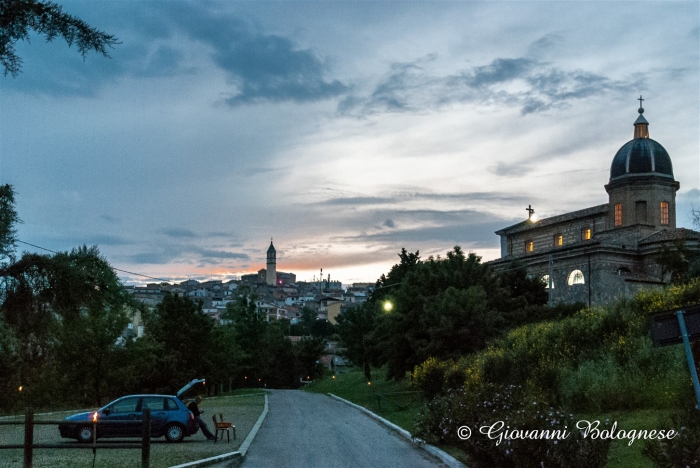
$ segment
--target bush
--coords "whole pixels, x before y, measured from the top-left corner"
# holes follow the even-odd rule
[[[433,398],[442,392],[445,380],[445,375],[448,368],[454,363],[451,361],[444,361],[431,357],[423,363],[415,368],[413,374],[411,386],[421,391],[426,398]]]
[[[473,393],[450,390],[446,395],[434,399],[427,406],[415,427],[415,434],[432,442],[444,443],[458,447],[465,451],[471,460],[470,466],[478,468],[496,466],[506,468],[542,466],[546,467],[589,468],[605,466],[610,440],[585,438],[577,430],[574,415],[562,409],[556,409],[543,400],[526,394],[522,387],[513,385],[507,386],[486,385],[481,391]],[[457,432],[465,426],[471,428],[471,437],[462,440]],[[493,435],[489,436],[481,431],[490,426],[495,428]]]
[[[678,431],[678,436],[672,439],[656,440],[647,440],[643,449],[643,455],[652,460],[655,468],[673,468],[700,467],[700,411],[694,408],[688,408],[683,411],[676,412],[669,421],[662,422],[660,426],[673,428]]]

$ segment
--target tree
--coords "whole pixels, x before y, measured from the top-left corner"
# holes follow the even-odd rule
[[[266,343],[268,322],[264,312],[259,310],[255,305],[256,296],[248,295],[248,291],[243,291],[235,302],[228,303],[224,318],[231,321],[233,326],[235,339],[241,349],[240,368],[248,383],[257,381],[267,374],[267,369],[269,362],[266,356],[267,350]]]
[[[507,319],[521,309],[534,306],[543,306],[547,299],[543,283],[525,277],[524,271],[498,274],[490,267],[481,263],[481,258],[472,253],[465,254],[458,245],[444,256],[421,261],[418,251],[414,254],[402,249],[399,264],[393,266],[388,275],[381,277],[368,303],[378,306],[387,300],[394,305],[391,311],[377,316],[375,329],[370,338],[377,343],[376,352],[380,353],[379,362],[387,364],[387,378],[401,379],[418,365],[430,357],[442,359],[456,358],[483,348],[488,340],[498,335],[508,324]]]
[[[15,250],[16,232],[16,225],[20,222],[15,207],[14,191],[11,185],[0,185],[0,259],[8,258]]]
[[[26,253],[16,262],[5,266],[0,272],[3,288],[2,302],[0,309],[4,321],[21,345],[18,349],[19,365],[16,371],[22,385],[27,388],[26,395],[36,404],[43,404],[54,398],[62,396],[75,401],[97,403],[102,399],[111,368],[109,362],[117,339],[123,332],[129,320],[127,312],[131,299],[121,285],[117,276],[96,248],[83,246],[70,252],[58,253],[52,256]]]
[[[61,370],[73,391],[85,395],[86,400],[98,405],[103,404],[103,397],[108,391],[109,374],[113,371],[111,357],[117,347],[115,343],[125,330],[130,320],[129,313],[134,304],[112,268],[96,247],[83,246],[68,253],[57,253],[53,259],[54,299],[51,310],[61,317],[56,326],[56,351]]]
[[[303,378],[308,378],[313,379],[322,374],[323,370],[323,366],[319,361],[325,347],[323,338],[317,337],[311,338],[305,337],[296,343],[293,348],[296,364],[296,376]]]
[[[14,77],[18,74],[21,68],[21,58],[16,55],[15,48],[16,41],[30,41],[30,31],[45,36],[47,43],[60,36],[68,43],[69,47],[75,44],[81,56],[85,58],[88,52],[92,50],[109,58],[107,50],[119,42],[114,36],[97,30],[78,18],[63,12],[61,7],[55,3],[32,0],[0,0],[0,63],[4,68],[4,75],[10,74]]]
[[[345,349],[342,355],[354,364],[362,367],[367,381],[371,381],[371,365],[378,365],[380,355],[378,346],[373,334],[377,325],[379,314],[376,303],[365,303],[353,308],[349,308],[337,316],[338,332],[340,336],[341,347]]]
[[[201,303],[196,303],[187,298],[167,294],[161,303],[156,306],[153,316],[146,323],[147,335],[162,346],[162,354],[158,358],[152,382],[155,391],[173,393],[185,383],[194,378],[207,378],[212,374],[217,350],[213,349],[212,331],[214,327],[214,321],[202,311]]]
[[[687,247],[683,241],[679,240],[672,245],[663,245],[656,258],[656,263],[660,265],[662,270],[662,279],[670,275],[671,284],[683,284],[688,282],[691,278],[700,276],[700,255]]]

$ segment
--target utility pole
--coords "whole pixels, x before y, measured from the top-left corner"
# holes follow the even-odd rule
[[[548,303],[549,307],[553,307],[553,257],[551,254],[549,257],[549,265],[548,284],[548,288],[549,298]]]

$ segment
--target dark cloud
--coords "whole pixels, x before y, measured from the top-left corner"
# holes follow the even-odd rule
[[[158,231],[158,232],[166,235],[170,237],[179,238],[195,238],[199,236],[194,232],[192,230],[180,228],[166,228]]]
[[[230,14],[214,10],[217,5],[180,2],[153,2],[144,4],[135,4],[125,10],[116,5],[115,18],[105,29],[123,40],[110,51],[111,59],[92,54],[84,61],[75,51],[59,41],[46,45],[41,37],[32,37],[31,49],[26,43],[20,43],[17,48],[20,55],[29,57],[22,73],[16,80],[6,77],[0,78],[3,87],[33,93],[94,97],[102,86],[128,76],[147,78],[170,76],[194,71],[187,64],[182,48],[187,48],[188,44],[182,42],[182,32],[191,40],[206,44],[205,53],[209,55],[216,66],[225,71],[232,89],[222,90],[226,103],[231,106],[254,103],[287,101],[304,102],[323,100],[344,94],[349,88],[340,81],[326,78],[329,66],[313,50],[301,48],[284,36],[261,32],[247,22]],[[133,18],[132,22],[124,21],[124,17]]]
[[[489,172],[499,176],[522,176],[532,171],[534,167],[530,165],[514,163],[507,163],[500,160],[495,166],[491,166],[488,168]]]
[[[15,78],[8,76],[0,77],[2,88],[32,94],[41,94],[65,96],[95,97],[101,88],[126,76],[145,78],[171,76],[185,70],[183,53],[175,48],[166,45],[150,46],[135,42],[132,37],[131,42],[119,44],[109,51],[110,58],[95,54],[90,54],[83,60],[75,50],[58,41],[43,44],[42,37],[32,37],[31,45],[24,43],[18,46],[18,50],[26,59],[21,73]]]
[[[390,228],[395,228],[395,224],[393,220],[391,219],[386,219],[383,224],[383,226]]]
[[[480,192],[446,193],[418,192],[400,192],[390,196],[378,197],[342,197],[332,198],[317,204],[326,205],[360,205],[365,206],[395,204],[399,204],[413,200],[433,200],[440,201],[467,202],[476,200],[483,201],[508,201],[519,202],[523,200],[523,196],[515,194],[506,194],[502,192]],[[496,170],[500,170],[503,174],[498,175],[505,175],[510,172],[505,163],[501,162],[496,165]],[[522,170],[529,170],[527,166],[521,165]]]
[[[510,59],[499,59],[494,60],[491,64],[485,66],[475,67],[472,73],[467,75],[465,79],[469,86],[474,87],[481,87],[504,82],[511,81],[515,79],[524,77],[537,64],[531,60],[526,58]]]
[[[205,236],[208,237],[214,238],[218,237],[229,238],[233,236],[233,234],[229,232],[219,231],[214,231],[206,234]]]
[[[225,260],[235,259],[248,260],[251,258],[246,254],[205,248],[189,245],[179,245],[161,245],[152,251],[130,255],[128,259],[134,263],[140,264],[144,263],[149,264],[165,264],[175,262],[190,262],[195,260],[203,264],[219,264]]]
[[[137,264],[168,264],[177,257],[171,253],[163,252],[142,252],[144,253],[133,254],[128,256],[128,260],[132,263]]]
[[[498,237],[493,233],[507,225],[502,222],[493,221],[484,223],[465,222],[440,226],[431,226],[385,231],[370,234],[364,233],[354,236],[337,239],[346,242],[356,242],[372,244],[413,245],[420,243],[435,242],[458,244],[482,247],[495,247],[498,243]]]
[[[546,34],[539,39],[535,41],[530,45],[528,49],[531,54],[536,55],[553,47],[559,43],[563,42],[563,36],[559,34],[555,33]]]
[[[179,3],[175,5],[168,4],[163,6],[164,14],[182,31],[193,39],[206,43],[212,50],[211,56],[215,64],[227,73],[230,82],[234,87],[225,100],[229,106],[262,102],[275,102],[286,101],[307,102],[327,99],[345,93],[349,87],[339,81],[325,78],[328,65],[311,50],[298,48],[290,39],[279,35],[263,33],[242,19],[218,12],[210,12],[192,5]]]
[[[251,167],[253,168],[248,168],[243,170],[242,173],[247,177],[259,175],[268,174],[280,170],[278,169],[273,168],[257,167]]]
[[[320,203],[322,204],[335,205],[371,205],[389,203],[393,203],[397,200],[395,198],[377,197],[339,197],[337,198],[333,198]]]
[[[451,75],[441,76],[430,73],[430,60],[419,59],[412,63],[401,63],[392,65],[390,73],[377,85],[372,93],[363,99],[360,95],[349,96],[339,103],[338,112],[360,116],[381,112],[396,112],[419,111],[437,108],[457,102],[487,105],[503,105],[520,107],[521,113],[525,115],[567,105],[575,101],[608,94],[628,94],[645,88],[643,76],[639,75],[617,80],[581,69],[569,70],[556,67],[552,64],[525,57],[517,58],[496,58],[488,64],[476,66]],[[541,38],[538,46],[559,40],[554,37]],[[503,86],[517,82],[518,91],[506,91]]]
[[[251,258],[246,254],[242,253],[238,253],[216,250],[202,249],[198,249],[197,252],[200,255],[205,258],[220,259],[239,259],[248,260]]]

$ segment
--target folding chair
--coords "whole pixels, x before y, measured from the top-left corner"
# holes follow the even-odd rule
[[[216,415],[212,415],[214,426],[216,431],[215,436],[216,437],[215,442],[218,441],[218,434],[220,430],[222,433],[225,431],[227,435],[227,440],[230,444],[230,430],[233,429],[233,436],[236,441],[236,431],[235,427],[232,423],[228,422],[224,422],[222,414],[219,414],[220,419],[217,423]]]

